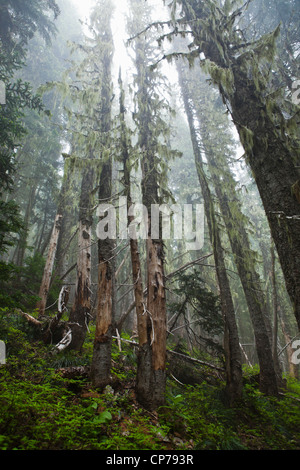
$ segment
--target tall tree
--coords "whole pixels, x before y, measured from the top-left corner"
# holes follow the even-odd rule
[[[287,289],[294,307],[294,311],[297,322],[300,328],[300,279],[299,262],[300,250],[299,227],[300,229],[298,191],[299,170],[297,166],[299,155],[292,130],[295,123],[296,115],[286,120],[276,100],[276,94],[269,94],[270,65],[274,57],[276,40],[280,32],[279,27],[255,41],[246,41],[240,31],[238,22],[246,6],[237,9],[235,1],[220,2],[213,0],[208,2],[191,0],[180,0],[171,2],[173,17],[170,25],[176,25],[173,34],[186,34],[185,25],[189,25],[193,40],[187,55],[191,62],[202,53],[202,63],[218,86],[223,99],[227,106],[238,132],[259,191],[285,278]],[[179,19],[176,18],[176,5],[181,6]]]
[[[91,257],[92,235],[92,204],[91,191],[94,185],[94,176],[95,170],[93,165],[89,165],[90,159],[87,164],[87,168],[84,168],[83,173],[81,187],[79,214],[78,241],[77,268],[77,273],[75,291],[75,296],[69,319],[71,324],[72,338],[69,348],[77,350],[81,350],[85,339],[87,330],[91,315]]]
[[[235,315],[235,311],[225,260],[220,231],[217,220],[215,206],[204,168],[195,122],[196,116],[187,75],[184,71],[184,64],[178,64],[177,66],[183,99],[188,120],[194,152],[196,168],[204,200],[204,204],[207,221],[209,229],[210,239],[212,244],[216,269],[216,273],[220,294],[222,310],[224,322],[224,346],[226,362],[226,380],[228,399],[232,403],[241,398],[242,390],[242,373],[240,344],[238,330]]]
[[[99,119],[98,126],[98,131],[100,135],[100,156],[102,163],[98,196],[100,204],[109,203],[112,196],[112,156],[110,148],[111,142],[112,118],[111,114],[112,98],[112,64],[114,47],[111,26],[113,6],[111,1],[100,0],[96,5],[91,18],[91,26],[96,35],[97,44],[101,58],[101,63],[97,64],[100,74],[100,98],[98,112]],[[107,238],[98,240],[98,281],[97,302],[96,327],[93,356],[91,368],[91,376],[95,386],[102,387],[110,383],[112,335],[114,331],[115,313],[115,265],[114,240],[107,234]]]
[[[143,206],[147,209],[146,232],[146,246],[147,258],[146,262],[147,276],[147,302],[144,308],[144,313],[147,317],[147,330],[141,336],[138,355],[137,388],[137,395],[140,402],[148,408],[154,409],[163,404],[165,400],[166,372],[166,300],[164,270],[164,246],[161,231],[161,223],[159,230],[155,230],[152,214],[152,207],[157,206],[167,201],[167,192],[165,188],[166,174],[166,160],[172,156],[172,152],[168,145],[169,130],[166,125],[164,119],[169,111],[169,106],[163,98],[159,86],[160,74],[156,71],[152,71],[149,66],[155,57],[156,52],[150,38],[144,38],[137,36],[133,41],[135,67],[137,72],[135,81],[136,87],[135,101],[136,103],[135,120],[138,132],[138,146],[141,156],[141,162],[142,180],[141,185]],[[151,8],[135,0],[131,0],[132,18],[129,24],[129,32],[133,38],[146,24],[151,14]]]
[[[119,147],[120,145],[120,156],[123,166],[123,175],[124,193],[126,201],[128,220],[128,227],[134,227],[134,216],[130,214],[130,209],[133,204],[131,186],[131,182],[132,150],[132,146],[130,136],[130,132],[126,123],[125,90],[124,92],[122,78],[120,69],[119,79],[120,93],[119,103],[120,107],[119,113],[120,125]],[[145,313],[145,304],[142,274],[142,267],[139,248],[139,242],[135,232],[130,235],[130,247],[132,270],[132,279],[134,287],[135,309],[136,309],[137,325],[138,338],[139,344],[145,344],[147,341],[147,316]]]
[[[208,164],[208,168],[218,200],[230,242],[235,262],[243,288],[253,326],[256,343],[256,347],[260,365],[260,388],[262,392],[273,395],[278,393],[275,366],[278,357],[272,358],[271,340],[265,323],[269,320],[267,307],[262,288],[262,281],[258,273],[254,252],[251,247],[249,238],[246,228],[247,221],[242,212],[241,205],[235,190],[236,185],[225,156],[230,157],[230,138],[225,135],[230,133],[227,117],[218,105],[217,96],[214,100],[214,91],[208,88],[204,82],[205,78],[198,75],[197,86],[201,95],[196,101],[197,115],[201,140]],[[216,132],[210,122],[211,116],[214,116],[214,125],[217,125],[218,131]],[[278,381],[280,381],[280,375],[278,370]]]

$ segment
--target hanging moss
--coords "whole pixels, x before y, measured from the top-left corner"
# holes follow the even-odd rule
[[[239,126],[239,132],[241,140],[246,152],[247,153],[251,154],[252,152],[253,147],[254,143],[254,134],[251,130],[244,126]]]
[[[233,93],[234,85],[234,80],[232,70],[229,68],[223,68],[219,66],[207,59],[202,64],[203,70],[210,75],[212,79],[215,84],[220,85],[229,93]]]

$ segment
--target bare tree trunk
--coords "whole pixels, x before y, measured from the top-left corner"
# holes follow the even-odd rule
[[[95,387],[104,388],[110,381],[112,336],[115,330],[115,278],[114,241],[108,237],[104,240],[98,240],[98,279],[97,302],[96,327],[93,356],[91,370],[91,377]],[[108,201],[111,196],[111,184],[112,172],[111,163],[109,162],[103,165],[100,181],[99,199]]]
[[[37,304],[37,308],[39,312],[39,316],[43,316],[45,312],[46,305],[49,291],[56,253],[58,240],[61,228],[62,215],[58,213],[56,216],[50,240],[49,247],[48,255],[47,257],[40,289],[39,294],[40,299]]]
[[[74,303],[70,315],[69,321],[71,322],[72,340],[69,346],[70,349],[81,350],[85,339],[90,317],[91,305],[91,230],[92,226],[91,207],[91,198],[90,194],[93,187],[93,176],[94,172],[92,167],[85,171],[82,179],[80,203],[78,242],[77,269],[77,276]]]

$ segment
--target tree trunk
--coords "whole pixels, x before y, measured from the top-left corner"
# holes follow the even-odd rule
[[[44,316],[50,286],[51,280],[55,259],[57,247],[58,240],[61,228],[62,215],[58,213],[56,216],[50,240],[49,247],[48,255],[47,257],[40,289],[39,294],[40,299],[37,304],[37,308],[39,312],[39,317]]]
[[[134,288],[134,293],[138,336],[140,345],[147,344],[147,315],[145,310],[143,282],[142,281],[142,273],[139,250],[138,241],[135,233],[131,233],[130,240],[130,247],[132,270],[132,277]],[[127,131],[125,117],[125,100],[124,91],[122,86],[121,71],[120,73],[119,79],[120,89],[120,110],[121,132],[120,142],[122,159],[123,160],[124,182],[127,206],[128,222],[128,226],[132,226],[134,219],[129,210],[132,204],[130,174],[130,162],[129,145],[127,137]]]
[[[298,184],[299,172],[295,166],[292,154],[285,139],[279,132],[269,117],[265,104],[258,95],[253,85],[248,78],[240,69],[241,65],[237,64],[233,69],[234,73],[236,91],[231,101],[233,118],[239,132],[241,140],[246,150],[249,161],[264,207],[279,257],[286,283],[286,287],[294,307],[294,311],[297,323],[300,329],[300,218],[300,205],[293,192],[293,186]],[[251,150],[244,133],[245,128],[251,130],[253,137],[253,142]]]
[[[275,261],[276,263],[275,249],[273,244],[272,242],[271,251],[271,274],[270,272],[272,289],[273,317],[273,354],[274,358],[278,358],[277,344],[278,338],[278,297],[276,277],[276,270]]]
[[[24,228],[22,230],[16,251],[16,258],[15,265],[22,267],[23,265],[25,253],[27,246],[27,240],[28,236],[29,224],[31,216],[37,189],[37,184],[35,183],[30,189],[29,195],[29,199],[27,205],[23,224]]]
[[[282,331],[286,342],[287,357],[288,363],[288,368],[290,376],[297,379],[299,378],[298,367],[298,365],[294,364],[292,360],[292,355],[293,357],[294,350],[292,347],[292,339],[287,329],[286,323],[285,320],[285,315],[282,309],[281,311],[280,318]],[[279,311],[280,313],[280,308]]]
[[[92,223],[91,208],[91,198],[90,194],[93,187],[93,168],[84,171],[81,188],[78,241],[77,270],[77,275],[75,295],[74,301],[69,320],[71,322],[72,340],[69,346],[70,349],[81,350],[85,339],[90,318],[91,302],[91,234]]]
[[[213,248],[217,276],[220,294],[222,310],[224,322],[224,347],[226,363],[226,380],[227,392],[229,400],[232,403],[240,398],[242,393],[242,379],[241,354],[238,331],[236,322],[234,306],[231,294],[230,284],[227,274],[223,250],[219,231],[216,220],[215,212],[210,190],[203,169],[203,165],[195,128],[194,121],[193,111],[190,99],[188,95],[188,87],[183,78],[183,72],[178,66],[182,94],[186,112],[190,128],[191,138],[194,152],[196,167],[204,200],[205,212],[207,218],[210,236]]]
[[[235,22],[230,20],[221,9],[215,11],[203,1],[195,2],[188,0],[181,0],[182,8],[186,21],[192,29],[194,38],[194,45],[201,45],[197,51],[202,53],[214,64],[210,69],[214,80],[219,86],[222,97],[228,108],[238,132],[259,191],[268,220],[285,279],[287,290],[294,308],[294,312],[299,329],[300,327],[300,219],[299,181],[300,173],[297,167],[299,159],[299,148],[293,145],[285,119],[275,101],[271,103],[272,111],[268,99],[267,79],[260,71],[255,47],[269,51],[275,48],[274,44],[267,44],[258,46],[249,44],[241,48],[238,58],[237,53],[241,44],[240,35],[234,30]],[[213,18],[221,23],[212,35],[207,35],[204,27],[199,27],[199,21],[208,22]],[[275,31],[271,43],[276,37]]]
[[[108,237],[104,240],[98,239],[98,281],[97,300],[96,327],[93,356],[91,370],[91,378],[95,387],[102,388],[110,383],[112,335],[114,334],[115,328],[115,278],[114,241]],[[110,162],[103,164],[100,181],[99,198],[102,201],[109,201],[111,195],[112,167]]]
[[[107,233],[107,238],[103,240],[98,238],[98,282],[96,316],[96,327],[92,362],[91,367],[91,376],[92,382],[95,387],[102,388],[111,382],[111,359],[112,337],[115,331],[115,241]],[[112,146],[111,137],[112,120],[111,117],[111,109],[113,96],[112,91],[112,76],[111,72],[113,55],[113,40],[110,21],[112,13],[112,6],[110,2],[107,6],[109,10],[105,17],[105,25],[100,15],[96,16],[97,22],[95,26],[101,46],[100,52],[101,58],[101,88],[97,110],[97,114],[100,118],[98,125],[98,129],[100,136],[98,144],[102,150],[101,156],[102,162],[102,166],[99,184],[99,204],[110,203],[112,195],[112,158],[110,148]]]

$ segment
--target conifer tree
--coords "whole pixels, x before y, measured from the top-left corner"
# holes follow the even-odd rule
[[[151,38],[144,38],[138,35],[133,41],[135,56],[134,60],[137,73],[135,81],[136,89],[135,99],[136,107],[134,116],[138,134],[138,146],[140,154],[142,177],[141,189],[143,205],[147,209],[146,234],[147,303],[144,307],[144,313],[147,317],[147,322],[143,322],[146,329],[140,337],[141,341],[139,345],[137,379],[137,393],[138,399],[146,408],[154,409],[163,404],[165,400],[166,372],[166,301],[164,267],[164,246],[161,233],[161,223],[159,230],[154,230],[154,225],[152,217],[152,207],[167,202],[168,193],[166,189],[166,161],[174,155],[167,143],[170,131],[164,121],[164,117],[169,111],[169,106],[160,94],[159,85],[160,75],[158,71],[151,71],[150,66],[157,52],[151,43]],[[151,13],[150,7],[135,0],[131,0],[132,17],[129,29],[131,36],[137,35],[147,22]]]
[[[113,41],[111,27],[111,20],[113,8],[111,1],[98,1],[91,18],[91,25],[98,35],[98,45],[101,55],[101,63],[94,65],[101,70],[100,93],[99,107],[97,111],[99,117],[98,126],[100,150],[100,157],[102,164],[98,194],[99,204],[110,203],[112,195],[112,143],[111,139],[112,121],[111,111],[112,101],[112,77]],[[114,251],[115,241],[108,235],[105,240],[98,239],[98,280],[96,326],[93,356],[91,368],[91,377],[95,386],[102,387],[110,383],[112,336],[114,332],[115,324],[115,255]]]
[[[271,339],[268,335],[266,324],[268,317],[267,305],[262,290],[262,281],[259,277],[255,259],[255,255],[250,245],[249,237],[245,225],[247,221],[242,212],[240,203],[236,194],[236,186],[228,166],[226,155],[230,154],[230,137],[226,138],[226,133],[229,133],[227,116],[222,113],[222,109],[214,102],[214,90],[209,89],[203,76],[196,74],[197,78],[193,84],[196,91],[194,100],[199,131],[202,147],[206,157],[209,174],[213,184],[229,239],[237,268],[243,288],[253,327],[260,366],[260,388],[262,392],[273,395],[278,393],[277,383],[281,379],[279,369],[277,381],[275,370],[275,362],[278,358],[272,356]],[[214,127],[209,122],[214,115]],[[216,124],[218,128],[217,134],[215,128]]]
[[[179,81],[186,113],[188,120],[195,159],[195,163],[204,201],[205,213],[206,215],[216,268],[216,274],[220,295],[224,326],[224,343],[226,374],[226,381],[228,400],[232,404],[237,400],[241,398],[242,390],[242,377],[241,354],[238,330],[235,315],[235,310],[225,261],[224,250],[222,245],[221,234],[217,219],[215,206],[204,168],[195,122],[196,117],[193,100],[187,75],[184,70],[184,64],[177,64],[177,68],[179,75]]]
[[[298,182],[299,178],[298,160],[299,152],[295,142],[293,129],[297,118],[297,112],[287,120],[277,103],[275,93],[269,94],[270,65],[273,60],[276,48],[276,41],[280,33],[280,27],[254,41],[247,41],[241,33],[238,22],[249,2],[237,9],[235,1],[219,2],[215,0],[206,1],[180,0],[171,2],[172,16],[171,27],[175,26],[167,36],[178,34],[186,35],[185,28],[189,27],[193,38],[189,52],[185,54],[191,64],[195,58],[201,58],[201,62],[218,87],[238,132],[259,191],[285,278],[287,289],[294,307],[294,311],[297,322],[300,328],[300,283],[299,258],[300,254]],[[181,8],[177,19],[177,6]]]

